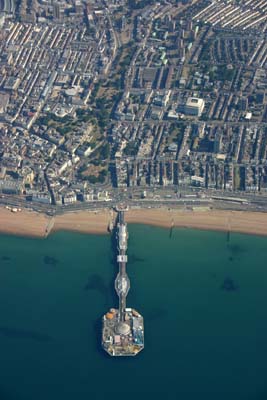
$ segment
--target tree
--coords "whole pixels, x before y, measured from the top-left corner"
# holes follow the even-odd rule
[[[136,155],[138,151],[138,147],[137,143],[132,141],[133,142],[128,142],[124,150],[125,155],[131,156],[135,156]]]
[[[101,158],[106,159],[109,157],[110,153],[110,147],[109,143],[105,143],[101,148],[100,153]]]

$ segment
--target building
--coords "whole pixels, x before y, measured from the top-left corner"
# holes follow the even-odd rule
[[[6,194],[20,195],[21,194],[23,189],[23,185],[21,181],[20,180],[6,179],[1,179],[0,182],[0,192]]]
[[[5,93],[0,93],[0,114],[4,114],[6,112],[8,104],[9,104],[9,94]]]
[[[82,197],[83,201],[87,202],[94,201],[94,192],[93,190],[89,190],[84,192]]]
[[[189,97],[187,100],[187,101],[184,108],[184,113],[187,115],[197,116],[200,117],[204,109],[205,105],[205,103],[203,99],[194,97]]]
[[[77,196],[75,192],[73,191],[69,191],[63,195],[63,204],[67,205],[70,204],[76,203],[77,199]]]
[[[61,21],[62,17],[62,15],[61,6],[59,2],[55,2],[53,5],[53,16],[54,20]]]
[[[191,176],[191,183],[193,186],[204,187],[205,185],[205,179],[204,177],[193,175],[195,176]]]
[[[33,202],[37,202],[45,204],[50,204],[52,203],[50,194],[47,192],[36,192],[32,193],[32,200]]]

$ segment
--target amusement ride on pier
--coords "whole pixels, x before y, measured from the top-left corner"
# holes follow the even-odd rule
[[[117,261],[119,265],[119,271],[115,281],[115,289],[119,298],[119,308],[117,309],[112,308],[103,316],[102,323],[102,347],[110,356],[133,356],[140,352],[144,347],[144,329],[143,318],[135,309],[126,307],[126,298],[130,288],[130,281],[126,272],[127,258],[126,252],[128,236],[127,225],[124,220],[125,207],[117,207],[118,215],[118,220],[116,228],[117,232],[116,236],[118,247]]]

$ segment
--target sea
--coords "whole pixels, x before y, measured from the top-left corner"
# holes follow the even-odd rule
[[[36,239],[2,235],[0,242],[0,400],[111,400],[121,398],[129,399],[198,400],[267,400],[267,238],[247,235],[184,229],[166,229],[140,225],[129,225],[128,262],[127,268],[131,283],[131,287],[127,300],[128,306],[136,309],[144,316],[145,340],[145,349],[134,358],[113,358],[104,353],[101,347],[101,316],[112,307],[116,307],[118,303],[114,288],[114,279],[117,273],[115,244],[110,235],[89,235],[66,232],[54,233],[46,239]]]

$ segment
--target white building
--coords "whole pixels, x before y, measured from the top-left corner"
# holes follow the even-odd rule
[[[205,106],[205,103],[203,99],[194,97],[189,97],[187,100],[184,110],[184,111],[186,115],[199,116],[197,117],[201,116]]]
[[[77,196],[75,192],[73,191],[69,191],[63,195],[63,203],[66,205],[75,203],[77,200]]]
[[[204,177],[193,175],[195,176],[191,176],[191,184],[194,186],[199,186],[203,187],[205,185],[205,181]]]
[[[34,192],[32,195],[32,200],[33,202],[37,202],[47,204],[51,204],[51,197],[49,193],[47,192]]]
[[[88,191],[85,191],[83,194],[83,201],[87,202],[94,201],[94,191],[92,190]]]

